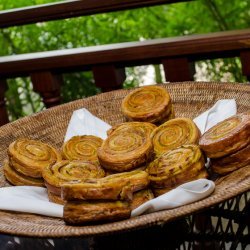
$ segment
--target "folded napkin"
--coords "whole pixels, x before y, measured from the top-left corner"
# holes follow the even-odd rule
[[[215,189],[215,185],[213,181],[205,179],[199,179],[194,181],[183,184],[172,190],[164,194],[146,202],[137,208],[132,211],[131,217],[135,217],[144,213],[149,213],[158,211],[162,210],[171,209],[185,205],[202,199],[210,195]]]
[[[30,186],[17,186],[13,187],[4,187],[0,188],[0,210],[6,210],[22,212],[32,213],[56,217],[63,217],[63,206],[55,203],[49,202],[46,188]]]
[[[20,187],[10,187],[0,188],[0,209],[7,210],[25,212],[45,215],[47,216],[62,217],[63,215],[63,206],[48,201],[46,189],[37,187]],[[201,186],[198,179],[197,184],[192,182],[193,187],[202,188],[198,190],[190,191],[189,183],[184,184],[185,191],[183,188],[172,191],[150,201],[151,203],[156,204],[147,209],[147,212],[173,208],[176,207],[193,202],[206,197],[212,192],[213,185],[211,181],[205,180],[208,184],[209,190],[205,191],[204,186]],[[111,126],[93,115],[87,109],[80,109],[73,112],[65,137],[65,141],[76,135],[95,135],[104,139],[107,137],[106,132]],[[235,114],[236,114],[236,104],[234,100],[220,100],[210,109],[194,119],[194,121],[200,129],[202,133],[212,126],[225,119]],[[132,216],[138,215],[144,212],[134,212],[137,211],[143,211],[138,208],[132,212]],[[157,203],[153,203],[155,199]],[[158,199],[158,198],[160,198],[160,203]]]

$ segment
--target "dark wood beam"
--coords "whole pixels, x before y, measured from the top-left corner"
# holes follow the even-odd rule
[[[103,1],[97,0],[69,0],[55,3],[39,5],[8,10],[4,11],[0,11],[0,28],[4,28],[8,27],[21,25],[54,20],[56,20],[74,17],[90,15],[94,14],[111,12],[137,8],[144,7],[173,3],[182,2],[193,1],[191,0],[121,0],[107,0]]]
[[[178,57],[185,57],[190,62],[197,60],[218,58],[240,56],[240,52],[250,49],[250,29],[245,30],[229,31],[224,32],[212,33],[201,35],[195,35],[173,38],[168,38],[151,40],[139,42],[132,42],[117,44],[97,46],[82,48],[69,49],[45,52],[0,57],[0,77],[5,78],[10,78],[25,75],[30,75],[30,73],[40,71],[48,71],[60,73],[62,72],[82,70],[91,70],[94,66],[106,64],[107,65],[113,65],[117,68],[139,65],[144,65],[148,64],[161,63],[163,59]]]

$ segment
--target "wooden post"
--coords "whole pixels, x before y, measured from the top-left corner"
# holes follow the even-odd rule
[[[240,52],[240,56],[242,67],[242,74],[246,76],[249,82],[250,80],[250,51],[248,50],[244,51],[242,51]]]
[[[193,77],[195,71],[194,66],[194,64],[190,63],[189,62],[187,58],[166,58],[168,59],[163,59],[162,62],[164,69],[165,73],[165,77],[166,81],[174,82],[183,81],[193,81],[194,78]]]
[[[60,94],[60,87],[63,81],[62,77],[63,76],[54,74],[51,72],[48,71],[44,72],[39,72],[33,73],[31,74],[31,78],[33,85],[35,91],[41,94],[42,97],[45,105],[47,108],[55,106],[59,104],[60,104],[61,99]]]
[[[5,101],[5,92],[7,89],[7,83],[6,79],[0,79],[0,126],[5,124],[9,122],[6,106]]]
[[[122,87],[123,82],[125,81],[126,77],[125,69],[123,68],[117,68],[113,65],[100,65],[96,66],[93,66],[92,70],[96,86],[102,88],[100,89],[104,92],[111,91],[117,89],[121,89]]]

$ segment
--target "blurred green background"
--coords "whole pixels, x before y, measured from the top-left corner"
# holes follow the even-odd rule
[[[103,14],[47,22],[8,28],[0,30],[0,56],[52,50],[56,50],[106,44],[176,36],[248,28],[250,27],[250,0],[198,0],[191,2],[174,4]],[[10,119],[14,120],[18,118],[45,109],[40,96],[34,92],[29,78],[8,79],[8,90],[6,94],[7,105]],[[246,78],[242,77],[240,59],[225,59],[209,60],[196,63],[196,80],[217,81],[246,82]],[[101,92],[94,86],[92,72],[77,72],[70,74],[65,74],[62,89],[62,101],[66,102],[92,95]],[[127,78],[124,84],[124,89],[140,85],[165,81],[163,71],[160,65],[126,68]],[[58,2],[51,0],[0,0],[0,10],[8,9],[52,2]]]

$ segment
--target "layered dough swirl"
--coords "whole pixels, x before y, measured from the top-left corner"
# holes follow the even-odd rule
[[[106,169],[114,171],[121,172],[133,169],[147,162],[151,158],[153,151],[153,146],[151,141],[150,136],[152,129],[152,124],[148,123],[139,123],[130,122],[122,124],[112,131],[108,137],[103,143],[101,147],[97,151],[100,164]]]
[[[101,178],[105,176],[105,172],[100,166],[88,161],[73,161],[63,160],[54,165],[46,167],[43,171],[43,176],[44,180],[49,192],[53,193],[60,196],[61,194],[61,186],[65,183],[78,180],[83,181],[87,179],[94,178]]]
[[[149,189],[144,189],[139,191],[135,193],[134,193],[132,202],[131,204],[131,208],[132,210],[138,207],[144,203],[154,198],[154,196],[153,192]]]
[[[85,224],[89,222],[104,221],[114,221],[129,218],[131,213],[131,209],[129,203],[125,201],[90,201],[92,202],[84,201],[70,201],[65,204],[63,214],[64,220],[67,224],[71,224],[75,225],[80,224]]]
[[[44,168],[52,165],[61,160],[62,158],[60,154],[56,149],[51,146],[40,141],[22,138],[11,143],[8,149],[8,152],[10,165],[14,167],[16,171],[24,175],[36,178],[42,177],[42,172]]]
[[[247,146],[234,153],[231,154],[223,157],[211,159],[211,167],[213,171],[214,172],[221,175],[224,175],[236,170],[249,164],[250,164],[250,144],[247,145]]]
[[[206,154],[209,158],[217,158],[225,156],[235,152],[243,148],[250,143],[250,113],[242,113],[231,117],[219,123],[204,133],[200,140],[199,144],[202,149]]]
[[[116,200],[121,199],[131,200],[133,192],[138,191],[147,187],[149,183],[148,175],[145,171],[139,170],[135,170],[133,171],[110,175],[100,179],[88,179],[84,181],[78,181],[64,184],[62,190],[62,195],[65,200],[99,200]]]
[[[153,131],[152,136],[152,140],[156,156],[158,156],[162,154],[178,147],[185,144],[198,144],[198,143],[200,136],[200,131],[192,120],[188,118],[177,118],[168,121],[161,125]]]
[[[169,118],[170,114],[174,115],[173,109],[171,103],[170,95],[165,88],[158,86],[146,86],[137,89],[128,94],[122,101],[122,111],[129,121],[135,121],[148,122],[155,123],[159,123],[165,121]]]
[[[163,191],[165,192],[176,187],[177,186],[189,181],[194,180],[201,177],[205,178],[208,176],[206,170],[204,166],[204,158],[200,149],[198,145],[184,145],[180,147],[163,154],[157,158],[148,166],[147,171],[149,174],[150,183],[153,188],[156,195],[159,195],[159,191]]]
[[[62,149],[63,157],[68,160],[84,160],[98,163],[97,152],[97,150],[101,145],[103,141],[102,139],[96,136],[88,135],[84,135],[82,136],[75,136],[71,138],[71,139],[64,143]]]

